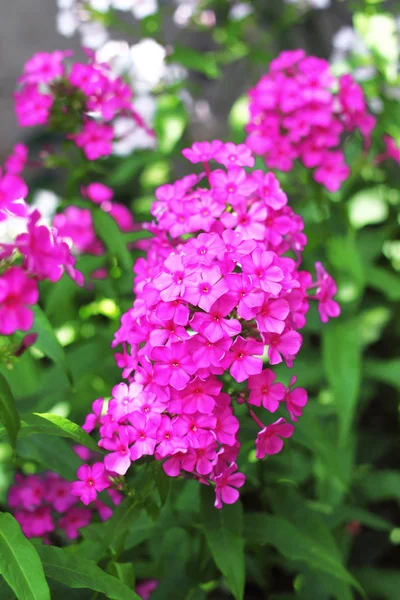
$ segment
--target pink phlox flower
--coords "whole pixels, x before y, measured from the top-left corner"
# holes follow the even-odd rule
[[[184,327],[175,323],[173,320],[169,320],[158,325],[158,328],[153,330],[150,334],[149,341],[151,346],[161,346],[165,344],[170,345],[171,343],[178,342],[190,338],[190,336]],[[159,321],[156,317],[155,322]]]
[[[154,394],[159,402],[167,402],[170,397],[170,390],[169,386],[161,385],[154,382],[154,368],[151,362],[148,360],[143,359],[141,363],[137,368],[134,375],[134,380],[143,385],[145,391]]]
[[[217,265],[210,267],[205,267],[188,277],[183,298],[193,305],[198,306],[207,312],[216,301],[230,289],[222,275],[221,271]]]
[[[239,421],[234,415],[231,407],[227,406],[223,407],[215,407],[214,414],[217,420],[215,427],[214,426],[213,431],[219,443],[229,446],[233,446],[236,442],[236,435],[239,430]]]
[[[292,389],[296,382],[296,376],[293,376],[288,387],[285,392],[283,400],[286,404],[286,407],[289,413],[291,419],[295,422],[302,416],[302,412],[308,401],[308,396],[307,391],[303,388],[298,388]]]
[[[0,276],[0,334],[5,335],[9,335],[19,330],[26,331],[32,327],[34,319],[33,311],[27,307],[37,303],[39,296],[37,285],[35,281],[27,276],[26,272],[19,267],[11,267]]]
[[[289,314],[290,308],[288,302],[283,298],[266,301],[260,308],[259,312],[256,314],[255,319],[259,330],[264,332],[277,333],[282,333],[285,328],[285,321]]]
[[[318,286],[316,290],[316,297],[319,301],[318,308],[321,320],[323,323],[327,322],[330,318],[334,318],[340,316],[340,306],[333,298],[337,292],[337,288],[336,283],[332,277],[327,272],[321,263],[318,262],[315,264],[316,270]]]
[[[257,244],[254,240],[250,239],[244,239],[241,233],[237,231],[225,230],[222,235],[223,240],[225,244],[225,251],[228,258],[236,262],[240,262],[243,256],[251,253],[255,249]]]
[[[214,436],[208,432],[206,433],[201,433],[193,439],[190,447],[182,460],[182,467],[185,471],[192,472],[196,471],[200,475],[209,475],[213,468],[213,462],[216,456],[216,449],[217,445]]]
[[[250,149],[244,144],[239,144],[237,145],[231,142],[228,142],[221,145],[219,149],[215,153],[213,158],[219,163],[224,165],[228,169],[236,167],[253,167],[255,162]]]
[[[172,320],[177,325],[182,326],[186,326],[189,319],[190,311],[185,301],[178,299],[171,302],[161,302],[157,305],[156,310],[156,315],[160,320],[164,321],[168,321]]]
[[[27,127],[39,125],[46,125],[49,119],[51,108],[53,104],[53,95],[39,92],[39,87],[35,84],[26,84],[22,91],[14,93],[15,109],[18,125],[21,127]]]
[[[87,505],[96,499],[97,493],[102,491],[111,485],[105,473],[105,469],[103,464],[98,462],[93,464],[92,466],[86,465],[82,465],[77,472],[77,476],[80,481],[76,481],[71,484],[71,494],[79,497],[84,504]]]
[[[88,433],[91,433],[95,428],[101,424],[101,417],[104,404],[104,398],[99,398],[92,403],[92,410],[93,412],[86,415],[85,421],[82,429]]]
[[[170,302],[176,300],[184,295],[188,281],[189,276],[195,271],[194,267],[184,266],[181,255],[171,254],[164,262],[165,270],[156,277],[154,281],[154,285],[157,290],[160,290],[161,299],[165,302]]]
[[[132,461],[136,461],[144,455],[150,455],[154,454],[155,446],[157,442],[157,430],[159,426],[161,417],[159,414],[155,414],[148,416],[139,412],[133,412],[128,416],[128,420],[133,429],[132,436],[134,443],[130,450],[130,458]]]
[[[111,518],[113,512],[112,508],[111,508],[102,502],[98,500],[94,501],[94,506],[98,513],[102,521],[106,521]]]
[[[241,202],[245,198],[251,195],[256,190],[256,185],[248,175],[244,169],[240,168],[233,168],[228,171],[218,170],[212,171],[210,175],[210,181],[215,199],[223,201],[228,204],[235,205]]]
[[[45,482],[45,491],[44,498],[57,512],[62,513],[66,512],[69,508],[77,502],[77,498],[71,494],[71,483],[68,481],[61,478],[58,474],[50,472],[46,475]]]
[[[81,189],[83,195],[93,202],[97,204],[101,204],[104,202],[110,202],[114,195],[113,189],[101,183],[97,182],[92,182],[87,186]]]
[[[181,414],[178,418],[180,425],[181,423],[182,430],[189,443],[192,443],[194,438],[201,433],[205,433],[208,431],[213,431],[217,423],[217,420],[214,414],[210,413],[211,414],[192,413],[194,414]]]
[[[232,337],[240,333],[242,328],[240,323],[237,319],[231,318],[226,318],[232,311],[236,304],[236,299],[229,295],[225,295],[220,298],[212,305],[207,313],[195,312],[190,323],[193,330],[201,333],[211,342],[215,342],[227,336]]]
[[[257,185],[257,193],[266,204],[274,210],[278,210],[287,204],[287,196],[281,188],[279,181],[273,173],[264,173],[263,171],[257,170],[252,173],[252,177]]]
[[[10,175],[19,175],[23,170],[25,166],[26,162],[28,158],[28,147],[22,143],[18,143],[14,145],[12,153],[7,157],[5,164],[5,171]]]
[[[107,413],[113,416],[116,421],[123,420],[126,415],[136,410],[134,402],[142,392],[143,386],[135,382],[128,384],[122,383],[115,386],[112,391],[112,398],[109,403]]]
[[[294,426],[288,423],[282,417],[272,424],[265,427],[258,433],[256,441],[256,456],[258,459],[262,459],[267,455],[271,455],[279,453],[282,449],[284,444],[282,438],[287,438],[291,437],[294,431]]]
[[[88,526],[92,520],[92,513],[89,509],[81,507],[72,507],[58,522],[58,527],[64,531],[69,539],[77,539],[79,535],[79,530],[84,527]]]
[[[168,476],[173,477],[179,477],[182,467],[182,462],[187,452],[177,451],[164,462],[162,466],[164,471]]]
[[[193,198],[187,197],[189,205],[183,204],[186,209],[187,216],[185,224],[187,232],[193,232],[201,230],[209,232],[216,221],[221,215],[225,209],[225,203],[216,200],[208,190],[197,189],[193,194]]]
[[[112,143],[114,136],[114,129],[109,125],[103,124],[92,120],[86,122],[79,133],[70,136],[74,141],[77,146],[83,150],[88,160],[97,160],[102,157],[110,155],[112,152]]]
[[[264,301],[265,296],[264,292],[253,284],[252,280],[248,274],[233,273],[225,277],[230,289],[229,297],[235,300],[237,307],[237,313],[242,319],[251,320],[257,312],[257,308],[262,306]]]
[[[151,595],[153,591],[155,591],[159,584],[160,583],[156,580],[146,580],[137,584],[136,588],[136,592],[138,596],[140,596],[141,600],[150,600]]]
[[[35,475],[24,476],[20,474],[16,474],[14,484],[10,487],[8,495],[8,502],[9,506],[15,508],[20,507],[27,510],[31,510],[41,505],[45,497],[46,489],[44,482],[39,476]]]
[[[211,414],[214,409],[216,403],[215,398],[220,392],[222,388],[222,382],[212,377],[204,381],[196,377],[181,393],[182,398],[181,403],[181,412],[185,414],[192,414],[197,412],[204,414]],[[178,413],[173,408],[170,403],[170,411]]]
[[[208,369],[213,373],[217,373],[221,374],[225,368],[230,365],[224,360],[232,344],[231,338],[225,335],[224,337],[213,342],[202,335],[199,334],[192,337],[187,346],[191,349],[193,361],[197,368],[204,369]],[[216,372],[213,367],[217,369]]]
[[[201,162],[207,162],[215,158],[215,156],[220,148],[224,145],[220,140],[214,140],[210,142],[196,142],[189,148],[183,149],[182,152],[183,156],[193,164]]]
[[[71,56],[72,51],[61,51],[57,50],[51,53],[43,52],[36,53],[25,63],[22,76],[19,78],[19,82],[39,84],[47,83],[54,80],[62,77],[64,73],[64,68],[63,61],[66,56]]]
[[[262,290],[270,294],[277,296],[283,287],[279,283],[284,277],[283,272],[281,268],[274,264],[276,257],[275,253],[267,251],[263,251],[261,248],[257,248],[252,252],[251,256],[243,256],[241,263],[243,272],[251,276],[251,277]]]
[[[298,332],[291,330],[281,334],[275,333],[263,333],[262,336],[265,344],[268,345],[268,356],[271,365],[278,364],[284,359],[288,367],[293,366],[293,361],[302,344],[302,337]]]
[[[162,415],[156,433],[157,444],[156,451],[156,457],[158,460],[178,453],[185,453],[188,446],[188,444],[185,438],[185,427],[181,420],[176,417],[172,419],[166,415]]]
[[[259,407],[262,404],[264,408],[272,413],[278,409],[280,401],[284,400],[285,392],[285,386],[281,383],[275,383],[276,375],[269,369],[264,369],[261,374],[249,377],[248,385],[250,392],[248,403]]]
[[[238,335],[230,350],[230,358],[231,362],[230,372],[235,381],[239,382],[243,382],[251,375],[255,375],[261,373],[262,369],[262,357],[264,350],[264,346],[262,343],[250,338],[248,340]]]
[[[340,189],[341,183],[349,177],[350,173],[350,168],[344,163],[344,156],[342,152],[326,152],[323,157],[321,163],[314,172],[313,177],[317,182],[321,183],[331,192],[335,192]]]
[[[181,390],[186,386],[195,370],[195,366],[189,353],[187,345],[185,342],[171,344],[171,347],[155,347],[152,351],[151,359],[155,361],[154,370],[154,381],[161,385],[165,385],[170,384],[174,389]]]
[[[117,473],[120,475],[125,475],[131,464],[130,449],[135,437],[135,433],[131,427],[121,426],[121,424],[111,438],[106,438],[102,437],[98,445],[111,452],[104,457],[104,465],[107,470]],[[142,415],[145,420],[147,419]]]
[[[184,265],[204,265],[209,266],[213,263],[214,259],[221,255],[225,249],[225,245],[220,236],[215,233],[201,233],[196,238],[192,238],[185,246],[185,250],[182,258]]]
[[[52,516],[50,506],[40,506],[32,511],[27,511],[21,510],[15,511],[14,516],[20,525],[23,533],[28,538],[37,537],[41,537],[54,531],[55,527]]]
[[[0,168],[0,222],[6,219],[10,215],[20,216],[21,217],[26,216],[27,212],[27,208],[24,200],[28,194],[28,188],[22,178],[17,175],[6,173],[8,172],[2,173]]]
[[[242,235],[244,240],[263,240],[265,235],[266,228],[265,224],[265,220],[267,216],[267,208],[262,202],[256,202],[248,209],[243,205],[236,207],[236,214],[232,215],[236,217],[233,224],[234,230]]]
[[[392,137],[388,135],[384,135],[383,140],[385,144],[386,150],[387,155],[400,165],[400,148]]]
[[[239,499],[239,493],[237,488],[241,488],[244,484],[246,479],[245,475],[237,471],[238,468],[236,463],[232,463],[226,470],[216,477],[215,476],[216,492],[216,498],[214,506],[219,509],[222,508],[223,503],[228,504],[233,504]]]

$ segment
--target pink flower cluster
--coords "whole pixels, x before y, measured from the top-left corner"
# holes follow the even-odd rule
[[[48,472],[43,474],[29,475],[17,474],[8,494],[8,503],[25,536],[29,538],[35,537],[42,538],[46,543],[50,543],[49,534],[55,534],[65,536],[69,539],[78,539],[80,529],[90,524],[97,514],[103,522],[112,516],[112,509],[101,501],[97,500],[91,509],[81,505],[77,496],[73,494],[73,484],[53,472]],[[120,502],[121,496],[116,492],[112,490],[111,498],[116,505]]]
[[[215,486],[217,508],[236,501],[245,480],[236,463],[240,449],[240,423],[234,412],[234,399],[274,413],[283,407],[294,422],[300,417],[307,400],[306,390],[294,387],[296,377],[292,378],[289,386],[276,382],[272,366],[283,362],[291,368],[302,343],[301,329],[305,324],[310,298],[317,299],[322,321],[339,314],[339,307],[332,298],[336,290],[334,282],[321,265],[317,265],[317,281],[313,282],[311,274],[300,269],[302,251],[307,243],[302,219],[287,205],[287,198],[274,174],[244,169],[253,166],[254,159],[248,146],[215,141],[195,144],[182,152],[193,163],[203,164],[204,172],[158,188],[152,212],[156,222],[148,225],[155,237],[141,244],[148,254],[135,264],[135,299],[132,308],[122,316],[121,327],[116,333],[113,346],[122,345],[122,352],[116,354],[117,362],[128,382],[115,385],[108,405],[97,399],[83,427],[88,433],[98,428],[100,436],[99,446],[108,451],[104,459],[105,469],[121,476],[141,457],[150,455],[163,463],[164,472],[173,477],[183,474]],[[282,417],[266,427],[250,409],[259,430],[255,437],[257,457],[261,459],[282,449],[283,439],[291,436],[295,428]],[[211,169],[210,160],[219,163],[218,168]]]
[[[9,335],[18,330],[27,331],[32,327],[34,315],[29,307],[37,303],[39,295],[37,281],[47,279],[54,283],[59,280],[65,271],[79,286],[83,284],[82,274],[75,269],[75,259],[71,254],[68,244],[62,240],[55,229],[39,224],[40,214],[36,209],[30,213],[23,199],[28,195],[28,188],[18,173],[23,169],[27,155],[27,148],[20,143],[6,162],[6,174],[0,182],[0,221],[6,221],[16,216],[21,217],[27,231],[19,234],[11,243],[0,242],[0,334]],[[1,190],[2,183],[6,182]]]
[[[362,89],[348,73],[337,79],[331,74],[329,62],[313,56],[308,56],[301,49],[292,51],[285,51],[272,61],[268,72],[249,93],[250,105],[250,120],[246,127],[247,135],[246,143],[255,154],[263,156],[268,167],[284,171],[290,171],[295,160],[299,159],[306,168],[314,169],[313,179],[324,186],[331,192],[337,191],[350,174],[350,169],[346,163],[344,154],[340,147],[341,137],[344,132],[349,132],[359,129],[368,148],[370,141],[371,133],[375,126],[375,118],[369,114]]]
[[[152,135],[142,118],[134,108],[131,87],[120,77],[114,76],[108,64],[96,62],[94,55],[89,55],[88,63],[75,62],[69,69],[65,64],[65,59],[73,55],[72,51],[56,51],[51,53],[41,52],[34,55],[25,65],[22,75],[19,80],[19,88],[15,95],[15,108],[18,122],[21,127],[40,125],[46,125],[65,132],[85,154],[89,160],[96,160],[111,154],[114,139],[116,139],[113,122],[116,117],[132,118],[132,126],[143,128]]]
[[[393,159],[396,163],[400,164],[400,146],[396,143],[395,139],[388,135],[384,135],[383,139],[385,146],[385,151],[381,154],[375,157],[374,161],[375,165],[380,163],[387,159]]]

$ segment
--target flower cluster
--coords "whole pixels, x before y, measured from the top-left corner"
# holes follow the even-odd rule
[[[303,50],[283,52],[271,62],[269,71],[249,93],[250,103],[250,120],[246,127],[248,135],[246,143],[253,152],[264,157],[268,167],[288,172],[298,158],[306,168],[314,169],[312,178],[332,192],[336,192],[351,173],[340,145],[342,133],[358,129],[364,138],[366,147],[370,146],[370,137],[375,124],[375,118],[368,112],[362,88],[347,73],[337,80],[332,76],[328,61],[312,56],[307,56]],[[337,94],[333,91],[337,87]]]
[[[152,212],[156,222],[148,225],[155,237],[141,244],[148,254],[135,264],[135,300],[131,309],[122,316],[121,327],[116,333],[113,346],[122,345],[122,352],[116,354],[116,360],[128,382],[115,385],[108,405],[97,399],[83,427],[87,432],[99,429],[99,446],[108,451],[104,459],[105,468],[110,472],[125,476],[132,463],[149,454],[163,463],[164,472],[173,477],[185,474],[215,486],[217,507],[236,501],[246,477],[237,470],[240,424],[234,413],[234,399],[274,412],[283,406],[293,422],[299,418],[307,401],[306,390],[294,388],[295,378],[286,386],[276,381],[272,366],[284,362],[290,368],[303,342],[299,331],[304,325],[310,297],[318,300],[322,321],[339,314],[339,307],[332,298],[336,290],[334,282],[321,265],[317,264],[317,281],[313,282],[311,274],[300,269],[302,251],[307,243],[302,219],[287,205],[287,198],[274,174],[244,169],[254,165],[254,159],[248,146],[214,141],[195,144],[182,152],[189,161],[203,165],[204,172],[158,188]],[[294,428],[282,417],[266,427],[251,409],[250,413],[260,430],[256,436],[257,458],[279,452]],[[211,159],[220,165],[212,170]]]
[[[0,241],[0,334],[9,335],[18,330],[27,331],[32,327],[34,315],[30,307],[38,301],[39,294],[37,282],[46,279],[55,282],[59,280],[65,271],[79,286],[84,282],[80,272],[75,269],[75,260],[71,253],[68,245],[58,234],[56,230],[40,224],[40,213],[36,209],[30,212],[24,200],[28,193],[28,188],[20,175],[27,157],[27,149],[23,144],[18,144],[6,162],[5,172],[0,181],[0,219],[3,228],[15,220],[19,221],[23,231],[9,242]]]
[[[16,474],[14,482],[8,492],[8,503],[25,536],[29,538],[35,537],[40,538],[49,543],[51,534],[67,538],[73,540],[78,538],[80,529],[90,524],[97,514],[103,522],[112,516],[112,509],[98,499],[90,509],[81,505],[77,496],[73,492],[73,484],[53,472],[47,472],[42,474],[28,475]],[[115,505],[122,499],[119,493],[112,490],[110,496]]]
[[[385,151],[379,155],[375,157],[374,161],[375,165],[380,163],[387,159],[393,159],[396,163],[400,164],[400,146],[397,144],[395,139],[388,135],[383,135],[383,141],[385,145]]]
[[[68,68],[64,60],[73,54],[72,51],[56,51],[51,53],[37,53],[26,63],[22,75],[19,80],[20,88],[15,94],[15,106],[18,123],[22,127],[44,125],[65,133],[66,137],[72,140],[84,153],[88,160],[95,160],[110,155],[113,151],[113,143],[118,141],[118,135],[113,124],[118,117],[130,121],[132,129],[141,128],[147,131],[147,126],[135,108],[133,102],[133,95],[130,86],[120,77],[114,76],[107,64],[97,62],[94,56],[90,56],[87,63],[76,62]]]

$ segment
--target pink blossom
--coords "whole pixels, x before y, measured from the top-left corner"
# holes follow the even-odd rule
[[[201,308],[205,311],[208,312],[213,304],[224,294],[229,290],[229,286],[223,278],[219,267],[215,266],[213,267],[204,267],[200,274],[190,276],[187,281],[184,295],[183,298],[192,304]]]
[[[128,420],[133,429],[131,437],[134,443],[130,450],[130,458],[132,461],[136,461],[144,455],[152,455],[157,441],[156,434],[161,418],[159,415],[154,415],[147,417],[143,413],[135,412],[128,416]]]
[[[291,378],[290,384],[286,390],[283,400],[286,404],[286,407],[289,413],[291,419],[295,422],[302,416],[302,411],[304,407],[308,401],[308,396],[306,390],[302,388],[298,388],[292,389],[292,388],[296,382],[296,375]]]
[[[136,592],[141,599],[144,600],[150,600],[151,595],[154,590],[158,587],[159,583],[157,580],[149,580],[138,583],[136,587]]]
[[[222,508],[223,503],[228,504],[232,504],[236,502],[239,497],[238,489],[244,485],[246,478],[244,474],[236,472],[238,468],[236,463],[232,463],[228,468],[215,478],[216,489],[215,487],[216,494],[216,498],[214,506],[219,509]]]
[[[284,278],[282,270],[277,266],[273,265],[274,255],[272,252],[264,251],[259,248],[257,248],[252,252],[251,257],[247,256],[243,257],[242,262],[242,267],[243,271],[252,277],[252,281],[256,281],[259,287],[266,292],[276,296],[281,291],[282,287],[279,283]]]
[[[230,369],[231,376],[238,382],[245,381],[251,375],[255,375],[261,373],[262,369],[262,358],[255,358],[262,356],[264,349],[263,344],[253,339],[245,339],[238,335],[230,350],[232,363]]]
[[[172,419],[165,415],[162,415],[156,433],[157,443],[156,456],[158,459],[173,455],[179,452],[185,453],[187,448],[187,443],[184,437],[184,425],[176,418]]]
[[[337,287],[335,282],[331,276],[326,271],[321,263],[317,262],[315,265],[316,269],[318,285],[316,292],[316,297],[319,301],[318,308],[322,323],[328,322],[329,318],[340,316],[340,307],[338,303],[332,299],[337,292]]]
[[[114,195],[114,191],[109,187],[101,183],[96,182],[92,182],[82,190],[83,193],[88,199],[97,204],[100,204],[104,202],[110,202]]]
[[[131,462],[130,453],[131,455],[130,446],[134,440],[134,430],[130,427],[122,426],[118,426],[111,438],[102,438],[100,446],[111,452],[104,457],[104,467],[109,471],[118,473],[120,475],[124,475],[130,467]]]
[[[19,176],[7,173],[3,174],[0,168],[0,222],[6,219],[10,215],[25,216],[27,211],[26,205],[23,201],[26,197],[28,193],[28,189],[24,181]]]
[[[54,100],[50,94],[41,93],[37,85],[33,84],[27,84],[23,91],[14,93],[15,109],[18,125],[21,127],[27,127],[39,125],[46,125],[48,122],[51,108]]]
[[[112,152],[112,143],[114,135],[114,131],[111,126],[93,121],[87,121],[80,132],[71,136],[78,147],[82,148],[86,156],[90,160],[96,160],[104,156],[109,156]]]
[[[231,318],[226,318],[233,309],[237,300],[225,295],[213,304],[207,313],[202,313],[198,312],[194,314],[190,324],[195,331],[201,332],[210,342],[216,342],[226,336],[233,337],[241,332],[241,324],[237,319]]]
[[[162,386],[168,383],[177,390],[183,389],[190,379],[191,375],[195,369],[191,358],[186,351],[186,345],[183,343],[175,343],[168,347],[157,347],[152,350],[152,358],[155,362],[154,371],[154,381]]]
[[[269,346],[268,351],[268,355],[271,365],[279,364],[282,360],[282,355],[286,363],[291,368],[294,359],[301,346],[302,338],[298,332],[294,331],[288,331],[282,334],[272,333],[263,334],[264,343]]]
[[[92,407],[93,413],[87,414],[84,424],[81,428],[88,433],[90,433],[95,429],[96,425],[100,425],[101,421],[101,415],[104,403],[104,398],[99,398],[92,403]]]
[[[215,438],[208,432],[206,433],[202,433],[195,437],[190,448],[182,459],[182,468],[186,471],[192,472],[196,470],[201,475],[207,475],[211,473],[212,469],[212,462],[215,458],[216,454],[216,445]]]
[[[79,481],[72,482],[71,489],[71,494],[75,496],[79,496],[81,501],[86,505],[87,505],[96,499],[97,493],[102,491],[110,485],[109,481],[105,474],[105,469],[102,463],[96,462],[91,467],[87,465],[83,465],[78,469],[77,474]]]
[[[230,274],[226,276],[226,280],[229,286],[230,290],[229,296],[237,302],[237,312],[240,317],[247,320],[252,319],[257,312],[258,307],[262,306],[264,299],[264,295],[263,291],[253,285],[251,278],[248,274]]]
[[[278,409],[280,401],[284,400],[285,392],[285,386],[281,383],[275,383],[276,375],[269,369],[264,369],[261,374],[249,377],[248,387],[249,387],[250,392],[248,403],[256,406],[262,406],[270,412],[274,412]]]
[[[244,144],[235,145],[231,142],[227,142],[220,147],[215,153],[213,157],[216,161],[222,164],[228,169],[236,167],[253,167],[255,161],[250,149]]]
[[[58,525],[60,529],[64,530],[68,538],[73,539],[77,539],[79,535],[79,530],[84,527],[90,524],[92,519],[92,514],[90,510],[86,508],[80,507],[73,507],[68,513],[59,520]]]
[[[263,332],[278,333],[282,333],[285,327],[285,321],[289,314],[290,308],[286,299],[280,299],[267,301],[261,306],[259,311],[255,317],[259,330]]]
[[[191,148],[187,148],[182,151],[183,156],[188,159],[192,163],[207,162],[214,158],[218,150],[218,149],[222,147],[222,142],[218,140],[215,140],[211,142],[195,142]]]
[[[241,202],[242,198],[250,195],[254,190],[256,186],[252,181],[247,178],[246,173],[242,168],[234,168],[226,172],[222,170],[216,170],[211,173],[210,178],[210,182],[213,187],[215,199],[234,205]]]
[[[282,417],[274,423],[265,427],[258,433],[256,441],[256,456],[258,459],[262,459],[267,455],[271,455],[279,453],[282,449],[284,444],[282,438],[288,438],[292,436],[294,431],[294,427],[286,422]]]
[[[34,305],[38,301],[39,295],[37,285],[35,281],[27,276],[24,270],[19,267],[11,267],[0,276],[0,334],[5,335],[9,335],[18,330],[25,331],[29,330],[33,326],[34,315],[32,310],[27,306]]]

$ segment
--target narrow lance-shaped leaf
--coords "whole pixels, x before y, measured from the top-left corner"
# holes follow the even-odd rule
[[[14,447],[16,442],[17,435],[20,428],[20,418],[17,410],[12,392],[5,378],[0,373],[0,420],[3,424],[7,432],[11,442]]]
[[[96,443],[81,427],[68,419],[51,413],[33,413],[32,416],[24,417],[25,421],[28,424],[40,426],[42,420],[44,427],[49,425],[53,427],[47,427],[47,433],[50,435],[53,431],[55,435],[57,435],[71,439],[77,443],[82,445],[94,451],[101,452]],[[41,433],[46,433],[44,429]]]
[[[55,334],[51,324],[47,317],[37,304],[33,309],[35,316],[33,329],[38,335],[35,346],[64,370],[71,382],[72,382],[72,374],[68,364],[66,356],[63,348],[59,342]]]
[[[23,534],[19,525],[15,519],[9,513],[0,513],[0,573],[14,592],[18,600],[50,600],[50,591],[44,575],[43,568],[39,557],[34,547],[26,538]]]
[[[140,600],[140,597],[131,589],[116,578],[106,573],[91,561],[81,556],[75,556],[60,548],[42,545],[38,547],[38,551],[41,558],[46,575],[48,577],[62,583],[71,588],[76,588],[80,589],[85,588],[98,592],[113,600]]]
[[[219,510],[214,507],[214,495],[211,489],[202,485],[201,496],[201,518],[204,532],[208,546],[216,564],[225,577],[228,585],[236,600],[242,600],[244,592],[245,574],[244,541],[243,534],[243,510],[240,500],[232,505],[225,505]]]

